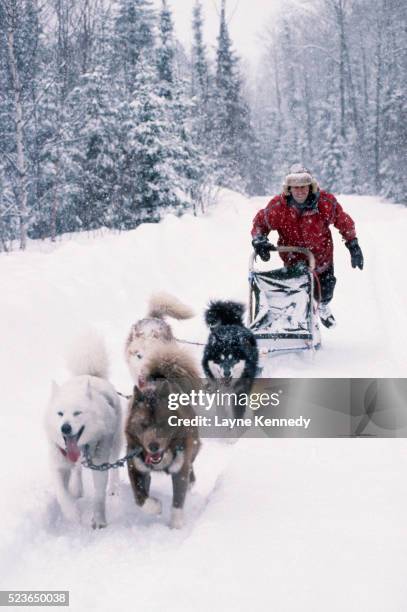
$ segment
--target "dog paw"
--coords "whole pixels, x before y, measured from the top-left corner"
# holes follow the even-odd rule
[[[157,499],[152,497],[148,497],[144,503],[141,507],[141,508],[146,514],[153,515],[160,515],[162,510],[162,506],[161,502]]]
[[[107,524],[106,520],[98,520],[94,518],[93,517],[91,524],[91,525],[94,530],[97,529],[101,529],[106,527],[107,525]]]
[[[91,523],[91,525],[93,529],[101,529],[106,527],[107,525],[105,514],[104,510],[100,511],[99,509],[95,509],[93,515]]]
[[[170,528],[175,529],[181,529],[184,525],[184,518],[183,509],[181,508],[172,508],[170,522]]]

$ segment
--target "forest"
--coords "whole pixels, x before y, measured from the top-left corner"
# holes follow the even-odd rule
[[[312,170],[324,189],[342,193],[375,194],[406,205],[407,82],[406,3],[400,0],[286,0],[280,13],[272,15],[261,33],[262,56],[255,75],[249,75],[230,35],[230,19],[236,19],[225,0],[218,0],[219,30],[214,54],[204,37],[205,0],[190,0],[192,48],[184,48],[175,36],[171,0],[162,0],[158,9],[148,0],[0,0],[0,250],[25,249],[28,239],[54,239],[62,233],[102,229],[128,230],[144,222],[157,222],[166,212],[202,214],[221,186],[250,195],[266,195],[280,190],[282,179],[292,163],[300,161]]]

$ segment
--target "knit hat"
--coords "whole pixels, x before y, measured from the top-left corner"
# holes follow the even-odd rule
[[[318,184],[316,180],[312,175],[310,171],[301,164],[294,164],[290,169],[290,173],[286,175],[283,186],[283,191],[287,196],[290,192],[290,188],[294,187],[310,185],[312,186],[312,193],[317,193],[319,189]]]

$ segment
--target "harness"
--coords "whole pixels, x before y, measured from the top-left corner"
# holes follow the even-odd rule
[[[97,465],[93,463],[89,450],[89,446],[85,444],[84,451],[84,459],[80,462],[83,466],[93,470],[100,471],[106,471],[110,469],[115,469],[121,467],[123,467],[128,460],[140,455],[143,451],[143,447],[137,447],[129,452],[128,454],[112,463],[107,462]]]

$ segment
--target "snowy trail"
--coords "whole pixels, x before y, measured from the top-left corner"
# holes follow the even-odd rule
[[[160,519],[146,519],[135,509],[126,475],[122,472],[121,498],[108,500],[108,529],[95,533],[88,529],[89,496],[83,501],[84,526],[72,526],[62,521],[54,499],[47,461],[47,450],[42,422],[51,380],[65,381],[64,352],[72,337],[91,322],[105,334],[112,360],[111,379],[118,389],[127,393],[132,386],[122,355],[124,340],[131,322],[144,315],[149,294],[156,289],[168,290],[196,308],[197,318],[172,325],[178,337],[204,342],[207,336],[201,313],[210,298],[247,299],[247,264],[250,251],[249,232],[253,215],[266,201],[223,192],[221,205],[203,218],[166,218],[161,224],[145,225],[124,235],[82,236],[53,245],[33,244],[28,252],[0,256],[0,364],[2,375],[3,432],[0,456],[2,475],[0,588],[70,589],[72,611],[127,609],[134,604],[150,612],[167,608],[207,610],[248,610],[255,604],[279,610],[396,612],[405,608],[407,595],[404,576],[407,552],[405,523],[407,448],[404,440],[241,440],[235,445],[206,440],[197,461],[197,485],[186,506],[187,527],[178,533],[167,528],[171,481],[158,477],[152,487],[164,501],[165,513]],[[367,267],[361,272],[350,268],[349,254],[336,234],[336,269],[338,284],[333,309],[339,324],[335,330],[323,330],[323,349],[313,360],[297,355],[273,357],[272,375],[284,377],[381,377],[406,375],[407,345],[405,318],[407,298],[401,256],[407,232],[407,209],[365,197],[347,196],[339,199],[355,219]]]

